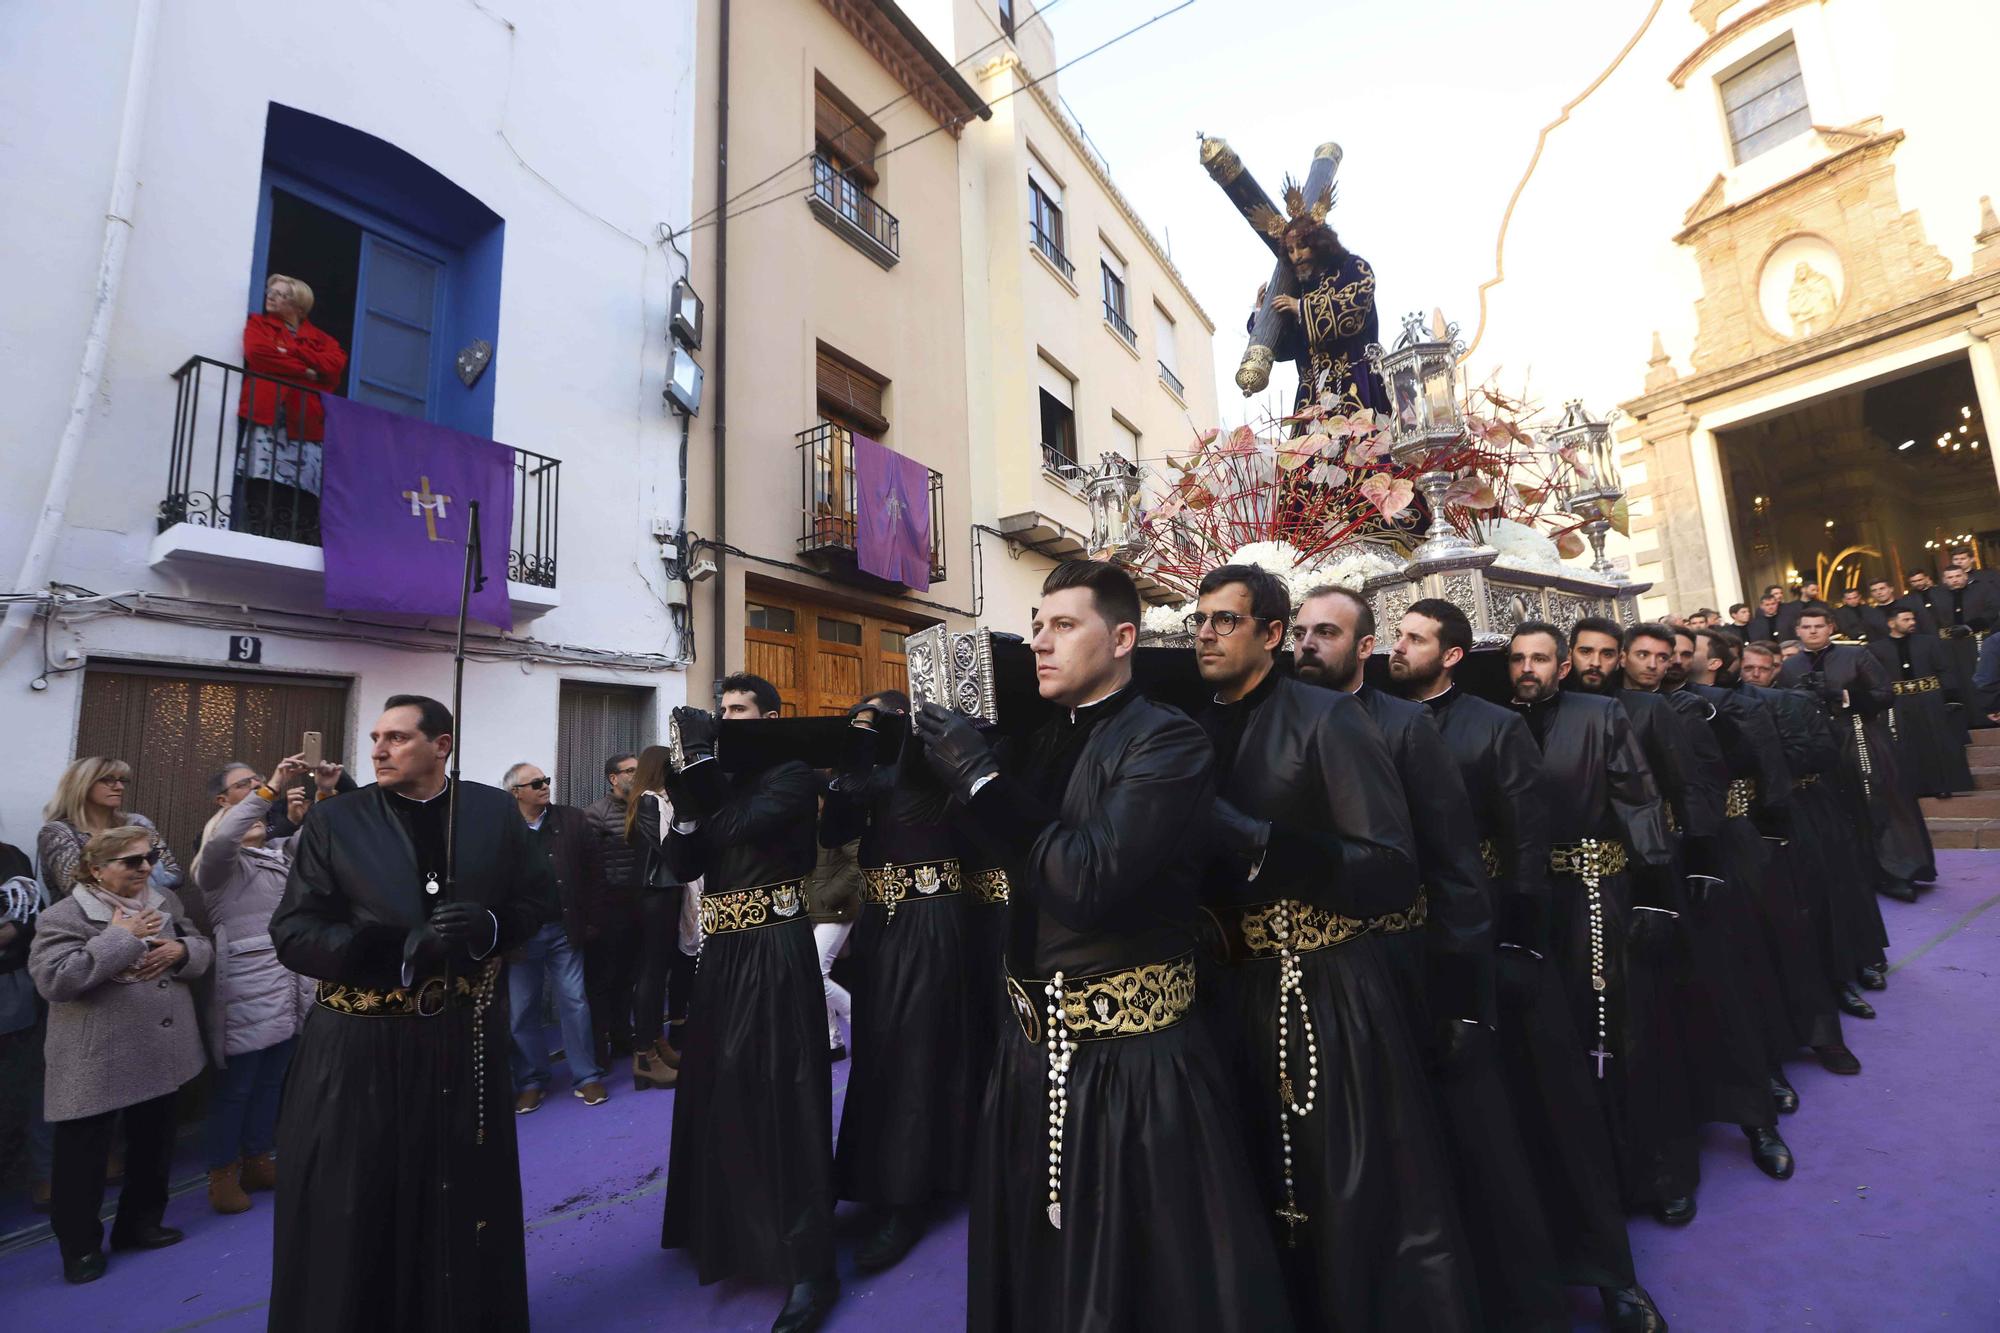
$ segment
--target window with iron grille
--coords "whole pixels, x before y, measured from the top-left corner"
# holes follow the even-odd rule
[[[1074,266],[1065,253],[1064,221],[1059,192],[1052,193],[1052,188],[1046,188],[1038,175],[1032,174],[1029,182],[1031,239],[1038,250],[1068,279],[1074,276]]]
[[[1740,70],[1720,80],[1720,89],[1734,160],[1738,165],[1811,129],[1810,110],[1796,46],[1789,37],[1781,45]]]
[[[1104,315],[1105,319],[1126,343],[1136,345],[1136,333],[1129,321],[1127,286],[1125,278],[1123,261],[1107,248],[1101,263]]]

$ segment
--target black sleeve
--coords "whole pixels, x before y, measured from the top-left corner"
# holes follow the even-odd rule
[[[1629,717],[1620,703],[1612,702],[1605,745],[1606,769],[1611,803],[1634,856],[1645,867],[1665,867],[1671,863],[1671,849],[1659,794],[1651,772],[1633,734]]]
[[[337,886],[331,862],[329,819],[308,819],[293,857],[284,893],[270,923],[270,933],[280,962],[291,971],[329,981],[363,984],[399,970],[406,931],[386,924],[356,925],[344,894]]]
[[[1409,724],[1401,767],[1405,792],[1410,801],[1421,877],[1426,895],[1427,988],[1435,1014],[1491,1022],[1494,1015],[1491,966],[1494,922],[1491,895],[1478,846],[1476,821],[1458,766],[1426,710]]]
[[[1404,788],[1387,745],[1359,702],[1325,711],[1315,722],[1312,781],[1322,794],[1314,808],[1328,811],[1329,824],[1321,828],[1304,828],[1273,822],[1269,847],[1256,881],[1284,886],[1286,891],[1337,914],[1364,919],[1407,910],[1414,904],[1417,886],[1415,843]]]
[[[813,818],[816,796],[814,774],[801,762],[794,761],[774,766],[733,793],[701,825],[715,846],[730,846],[770,839]]]
[[[1851,709],[1865,716],[1874,716],[1890,709],[1894,701],[1893,681],[1880,662],[1866,652],[1855,654],[1856,670],[1848,687],[1848,702]]]
[[[1549,888],[1547,883],[1549,843],[1543,794],[1541,790],[1542,754],[1523,718],[1507,715],[1494,738],[1493,775],[1500,794],[1495,808],[1501,824],[1496,837],[1504,887],[1498,934],[1500,941],[1522,945],[1544,954],[1548,951]]]

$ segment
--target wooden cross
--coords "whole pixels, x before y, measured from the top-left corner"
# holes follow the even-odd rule
[[[446,517],[446,505],[453,497],[431,491],[428,476],[420,478],[420,490],[406,490],[400,495],[411,503],[411,516],[424,516],[427,529],[427,539],[432,542],[440,541],[436,527],[437,518]]]

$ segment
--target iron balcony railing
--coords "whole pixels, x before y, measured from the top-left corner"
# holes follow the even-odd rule
[[[850,563],[858,553],[857,494],[853,438],[849,429],[824,422],[796,435],[802,470],[803,525],[799,545],[802,554],[824,556],[837,553]],[[946,578],[945,534],[942,474],[928,469],[928,500],[930,511],[930,576],[934,582]]]
[[[836,164],[824,155],[813,157],[813,193],[815,198],[847,225],[852,227],[892,256],[899,256],[900,226],[898,219],[873,199],[864,188],[844,175]]]
[[[1185,397],[1185,386],[1172,369],[1163,361],[1158,363],[1160,380],[1178,397]]]
[[[1043,471],[1070,489],[1077,489],[1081,487],[1086,476],[1086,471],[1075,459],[1054,444],[1043,442],[1041,446]]]
[[[1126,319],[1121,311],[1108,300],[1103,303],[1104,319],[1127,345],[1136,346],[1136,332]]]
[[[1030,225],[1032,243],[1056,268],[1066,280],[1074,281],[1075,267],[1062,251],[1056,239],[1031,220]]]
[[[177,389],[166,492],[158,508],[158,531],[183,523],[248,533],[311,546],[321,545],[319,513],[322,443],[299,442],[276,448],[242,413],[247,403],[267,391],[277,403],[301,388],[315,395],[323,390],[301,383],[257,374],[207,357],[194,355],[173,374]],[[556,586],[561,461],[513,447],[514,511],[507,530],[509,581],[549,588]]]

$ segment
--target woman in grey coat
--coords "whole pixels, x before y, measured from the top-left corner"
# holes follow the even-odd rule
[[[269,922],[284,892],[297,833],[269,840],[266,818],[277,794],[308,773],[301,755],[281,760],[267,782],[243,763],[227,765],[211,778],[208,791],[220,807],[205,829],[192,874],[204,902],[216,960],[207,1034],[210,1055],[219,1072],[204,1131],[209,1200],[216,1213],[239,1213],[252,1207],[248,1191],[276,1189],[276,1165],[273,1148],[280,1093],[311,994],[310,983],[278,962]]]
[[[99,1216],[114,1119],[122,1109],[128,1148],[125,1178],[111,1235],[112,1250],[161,1248],[179,1242],[182,1232],[162,1225],[175,1131],[175,1095],[206,1063],[189,982],[211,968],[213,951],[172,891],[153,888],[147,881],[161,857],[152,829],[128,824],[95,833],[85,844],[70,893],[40,914],[27,966],[39,992],[50,1005],[46,1043],[45,1115],[54,1128],[51,1220],[62,1254],[66,1280],[81,1283],[101,1277],[106,1267]]]

